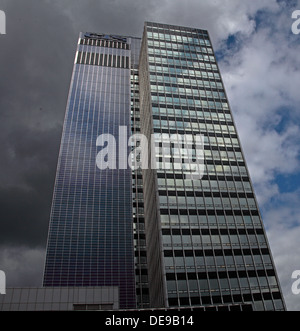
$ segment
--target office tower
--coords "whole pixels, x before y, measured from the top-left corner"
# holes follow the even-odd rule
[[[44,286],[118,286],[120,290],[120,308],[135,308],[136,304],[132,212],[132,176],[130,167],[119,169],[119,165],[126,161],[129,148],[115,151],[113,160],[118,168],[100,170],[96,163],[97,157],[107,146],[97,138],[103,134],[111,135],[118,141],[120,133],[131,136],[131,119],[130,110],[131,96],[130,81],[131,43],[134,38],[129,38],[91,33],[81,33],[79,39],[69,95],[59,157],[52,206],[44,278]]]
[[[81,33],[78,43],[63,132],[52,205],[44,279],[44,286],[74,287],[105,286],[118,287],[120,292],[120,308],[176,307],[209,306],[219,310],[230,307],[258,310],[285,310],[274,265],[247,168],[209,36],[205,30],[153,23],[145,23],[143,38],[138,38],[91,33]],[[147,167],[131,168],[127,163],[129,154],[135,146],[130,146],[127,139],[131,134],[146,137],[149,144],[143,151],[148,157]],[[200,171],[193,171],[198,168],[194,162],[200,159]],[[179,138],[189,136],[188,142]],[[141,145],[141,141],[136,141],[136,146]]]
[[[142,43],[139,72],[140,90],[141,131],[149,140],[152,133],[169,136],[175,134],[204,135],[205,170],[203,177],[187,179],[187,170],[176,159],[181,146],[172,144],[169,153],[173,162],[169,168],[163,167],[163,139],[157,141],[159,148],[155,150],[154,157],[158,165],[157,169],[143,170],[144,208],[147,248],[150,295],[150,304],[155,307],[170,306],[224,305],[233,303],[248,304],[255,310],[277,310],[285,309],[269,247],[248,172],[208,32],[203,30],[153,23],[146,23]]]

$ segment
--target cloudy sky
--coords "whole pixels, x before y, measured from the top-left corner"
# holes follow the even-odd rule
[[[275,262],[278,271],[288,309],[300,310],[300,296],[293,295],[291,291],[293,270],[300,270],[300,138],[300,36],[292,33],[291,27],[294,21],[291,17],[293,11],[300,8],[300,0],[105,0],[1,0],[0,7],[6,14],[7,35],[0,35],[0,136],[1,146],[0,179],[0,269],[6,272],[8,286],[41,286],[50,209],[57,160],[67,97],[78,35],[80,31],[88,31],[141,36],[144,21],[151,21],[203,28],[209,30],[217,56],[232,109],[263,216]]]

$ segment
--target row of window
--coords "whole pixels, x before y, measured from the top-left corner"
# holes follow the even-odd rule
[[[162,56],[154,55],[150,55],[152,56],[149,56],[149,63],[156,63],[164,65],[178,66],[183,67],[194,67],[210,71],[218,71],[218,68],[216,64],[212,64],[207,62],[202,62],[197,59],[188,59],[181,57],[181,58]]]
[[[152,169],[157,169],[155,170],[161,172],[170,173],[181,174],[187,178],[192,179],[192,181],[198,181],[202,179],[205,175],[214,176],[218,175],[233,176],[239,176],[247,178],[248,177],[248,173],[245,167],[225,166],[220,165],[216,166],[212,165],[206,165],[202,166],[200,162],[196,161],[194,163],[181,161],[172,163],[165,162],[161,162],[157,161],[152,167]],[[141,167],[139,162],[131,164],[137,168]]]
[[[189,165],[193,165],[193,170],[196,166],[200,169],[201,166],[202,171],[206,171],[209,174],[213,172],[220,173],[224,173],[227,175],[231,175],[231,171],[234,176],[239,176],[239,172],[244,175],[247,171],[244,163],[237,163],[238,160],[233,160],[229,163],[228,159],[221,159],[215,160],[214,158],[210,157],[205,158],[201,146],[196,149],[190,149],[186,148],[181,151],[177,148],[172,148],[171,153],[169,148],[164,148],[162,151],[157,149],[156,154],[152,156],[154,162],[156,157],[156,162],[158,166],[155,167],[155,169],[167,170],[174,169],[188,169]],[[132,159],[131,162],[139,162],[138,165],[142,165],[141,160],[142,154],[141,156],[140,151],[136,151],[131,155]],[[196,186],[200,186],[198,182]],[[155,165],[155,163],[151,164]],[[178,164],[180,165],[178,168]],[[179,167],[182,166],[183,168]]]
[[[234,156],[234,152],[228,152],[232,154],[229,160],[227,154],[228,153],[217,150],[210,150],[204,149],[200,138],[199,141],[191,142],[196,145],[187,144],[183,139],[183,146],[180,142],[172,143],[172,146],[170,142],[161,146],[155,146],[155,150],[153,152],[153,157],[156,157],[158,162],[188,162],[192,163],[198,161],[204,162],[208,165],[217,165],[246,166],[243,160],[240,152],[238,152],[237,157]],[[135,157],[140,157],[139,152],[141,151],[135,151],[132,156]],[[136,148],[138,146],[137,144],[132,147]],[[197,134],[196,137],[200,137]]]
[[[163,188],[167,187],[168,189],[172,189],[172,187],[176,187],[177,189],[181,188],[185,188],[186,191],[192,191],[197,189],[203,191],[216,192],[220,192],[224,191],[229,192],[250,192],[252,191],[250,182],[246,181],[242,182],[243,181],[223,180],[211,180],[203,179],[198,181],[186,180],[178,178],[158,178],[158,187],[163,187]],[[142,186],[142,181],[140,183]]]
[[[228,103],[224,102],[219,102],[209,101],[198,99],[190,99],[186,97],[173,97],[157,96],[153,96],[151,97],[153,105],[158,104],[160,104],[164,106],[172,105],[176,107],[177,106],[190,106],[203,109],[220,111],[228,110],[229,108]],[[231,115],[229,114],[224,116],[228,118],[228,120],[231,120]]]
[[[84,225],[80,226],[76,223],[68,223],[72,225],[52,227],[53,233],[50,235],[55,237],[58,241],[56,244],[60,243],[60,247],[63,247],[63,241],[65,241],[65,246],[69,247],[69,249],[73,248],[76,253],[76,247],[83,248],[88,251],[91,250],[100,243],[103,244],[105,241],[116,244],[118,240],[121,241],[117,244],[124,245],[126,242],[130,244],[130,237],[131,231],[125,229],[126,223],[122,226],[117,225],[109,227],[110,222],[103,222],[103,225],[106,225],[108,230],[114,233],[114,236],[105,236],[106,233],[102,231],[99,228],[92,225],[84,227]],[[69,234],[60,234],[59,231],[63,231],[73,233],[73,237]],[[100,254],[99,252],[92,252],[90,258],[91,258]],[[83,252],[77,252],[79,256],[83,256]],[[93,224],[93,220],[89,219],[89,224]],[[125,234],[129,236],[128,239],[124,238]],[[84,238],[81,232],[84,232],[85,237]],[[73,244],[71,248],[69,246],[71,242]],[[102,255],[105,252],[101,252]],[[55,246],[50,246],[51,247],[57,247]],[[129,216],[128,220],[130,220]],[[130,222],[126,222],[129,224]]]
[[[232,138],[227,134],[223,136],[221,133],[207,133],[207,136],[201,135],[200,131],[188,130],[181,128],[175,129],[177,128],[168,127],[164,128],[160,127],[159,128],[155,127],[153,132],[156,134],[168,134],[172,136],[175,134],[182,138],[185,134],[189,139],[193,134],[198,140],[194,139],[195,143],[197,141],[201,143],[203,142],[204,148],[206,150],[217,150],[217,149],[221,150],[225,150],[225,146],[231,151],[235,150],[240,152],[240,150],[237,138],[234,138],[234,136],[231,136]],[[200,148],[203,146],[199,143],[198,146]]]
[[[270,252],[268,248],[257,248],[229,249],[223,248],[225,249],[211,249],[181,250],[183,249],[177,250],[164,250],[164,258],[171,257],[173,258],[178,257],[182,257],[185,259],[188,257],[194,258],[207,256],[214,257],[222,257],[227,256],[231,257],[246,256],[256,256],[261,258],[255,258],[257,261],[257,263],[264,264],[271,264]],[[250,231],[263,231],[258,229],[250,229]],[[242,234],[244,229],[239,229]],[[222,230],[225,234],[226,229]],[[234,229],[227,229],[227,230],[231,231]],[[214,229],[218,232],[219,230]],[[192,230],[194,231],[198,229]]]
[[[233,124],[231,115],[226,109],[222,111],[213,109],[206,109],[202,110],[201,108],[197,108],[193,107],[193,109],[189,109],[188,107],[180,105],[175,105],[171,108],[168,108],[166,104],[153,104],[152,109],[153,114],[157,115],[174,117],[193,121],[193,119],[197,119],[202,124],[205,120],[206,125],[210,124],[214,124],[214,123],[222,125],[222,129],[224,132],[225,127],[228,128],[228,131],[233,133],[235,130]],[[208,126],[207,128],[212,128]]]
[[[195,46],[195,44],[191,45],[192,44],[178,44],[174,43],[164,42],[157,40],[148,40],[148,46],[162,49],[166,49],[167,51],[171,51],[175,52],[174,55],[177,53],[181,53],[183,57],[184,53],[195,53],[199,56],[196,58],[200,59],[200,58],[204,59],[207,53],[210,56],[214,54],[212,48],[206,47]]]
[[[225,248],[227,246],[245,246],[260,245],[258,246],[266,245],[266,240],[264,235],[218,235],[171,235],[163,235],[163,243],[164,247],[174,247],[176,250],[176,247],[191,246],[195,247],[200,246],[212,246],[216,247],[220,246]]]
[[[102,197],[102,199],[96,196],[96,197],[91,196],[88,198],[79,199],[81,198],[74,199],[74,197],[69,198],[67,194],[62,198],[57,198],[57,206],[53,206],[57,209],[52,212],[53,217],[59,217],[61,214],[64,218],[68,216],[68,212],[72,217],[72,223],[83,221],[88,222],[89,220],[92,224],[93,219],[97,216],[97,220],[105,210],[107,217],[104,219],[111,221],[111,219],[116,219],[116,222],[119,218],[124,221],[126,220],[125,216],[128,216],[127,220],[130,219],[129,207],[127,211],[128,215],[124,215],[124,210],[127,206],[129,202],[130,204],[132,200],[123,198],[122,200],[112,197],[106,198]],[[123,209],[123,211],[119,213],[116,212],[116,207]],[[111,208],[105,208],[105,206],[100,206],[100,204],[104,205],[105,202]],[[66,206],[60,206],[58,205],[63,202]],[[78,190],[78,196],[82,193]],[[115,193],[121,193],[120,191],[115,191]],[[125,194],[128,193],[123,191],[122,193]],[[102,217],[102,223],[104,220]]]
[[[130,45],[126,43],[116,41],[112,40],[98,39],[81,38],[79,42],[80,45],[85,45],[103,47],[113,48],[129,50],[130,49]]]
[[[226,146],[228,147],[232,146],[235,147],[239,147],[239,143],[237,138],[232,137],[220,136],[212,136],[210,133],[210,136],[204,135],[201,136],[201,142],[202,142],[204,146],[217,146],[222,147]],[[202,133],[202,130],[199,130],[199,127],[197,123],[195,123],[196,125],[191,128],[187,127],[189,123],[184,122],[185,127],[179,125],[183,123],[183,122],[176,122],[169,121],[169,126],[168,123],[161,123],[165,121],[159,121],[159,124],[155,123],[155,120],[154,123],[154,128],[156,129],[153,131],[157,133],[157,129],[164,128],[169,128],[170,125],[170,135],[172,131],[173,132],[176,133],[181,133],[181,131],[177,131],[184,128],[186,129],[182,132],[186,134],[190,133],[195,135],[196,133],[198,134]],[[177,156],[183,155],[177,152],[176,155]],[[173,153],[174,155],[176,151],[173,147]],[[186,151],[186,147],[182,152],[184,153]],[[199,148],[203,147],[199,144]],[[189,128],[192,131],[188,131]]]
[[[176,196],[187,196],[192,197],[190,196],[201,197],[212,197],[216,198],[220,197],[225,198],[246,198],[250,199],[255,197],[253,193],[238,193],[243,190],[251,192],[251,187],[249,182],[244,182],[244,189],[242,185],[237,188],[237,189],[230,192],[230,189],[226,189],[226,182],[223,188],[220,182],[220,187],[218,187],[218,183],[212,180],[211,189],[208,182],[199,185],[194,185],[194,190],[189,190],[189,187],[181,184],[179,179],[176,179],[176,189],[170,185],[165,186],[165,181],[158,177],[158,187],[163,186],[159,189],[158,193],[163,196],[163,195]],[[231,188],[229,184],[227,188]],[[173,180],[173,186],[175,186]],[[206,189],[209,192],[205,192]],[[226,192],[222,192],[223,189]],[[233,187],[234,189],[234,182]]]
[[[169,171],[161,171],[157,170],[158,178],[167,178],[171,179],[175,177],[177,179],[184,179],[185,181],[184,183],[185,187],[201,187],[202,185],[201,183],[203,181],[203,185],[207,187],[205,188],[209,188],[209,183],[205,182],[208,180],[214,181],[210,184],[212,184],[212,190],[214,190],[218,189],[218,185],[213,182],[217,180],[219,181],[219,188],[225,188],[227,187],[229,191],[230,190],[234,189],[241,190],[243,186],[240,182],[249,182],[249,178],[247,178],[239,176],[227,176],[218,175],[204,176],[201,180],[201,182],[198,182],[193,180],[187,179],[183,174],[171,172]],[[224,181],[228,182],[227,186],[225,182]],[[233,182],[234,180],[235,184]]]
[[[154,103],[158,103],[167,105],[171,105],[172,104],[176,106],[180,105],[184,106],[184,105],[196,107],[201,108],[216,109],[216,111],[228,110],[229,108],[228,103],[223,101],[227,101],[225,100],[216,100],[204,98],[201,98],[201,96],[196,97],[195,95],[193,99],[193,97],[188,95],[169,95],[171,94],[161,95],[163,94],[156,95],[152,92],[152,102]]]
[[[193,59],[201,61],[210,62],[213,64],[216,63],[215,57],[212,55],[203,55],[202,53],[190,52],[183,52],[172,50],[168,50],[167,48],[163,49],[164,48],[158,48],[158,46],[149,46],[148,49],[148,55],[151,56],[151,55],[172,57],[177,58],[189,59]]]
[[[84,67],[80,66],[74,66],[74,74],[73,87],[70,92],[76,92],[81,85],[85,86],[86,85],[91,83],[89,82],[94,82],[94,84],[100,84],[107,87],[108,89],[112,86],[121,85],[130,85],[129,76],[129,72],[120,70],[110,71],[104,71],[101,67],[97,66],[92,69],[94,70],[88,70]],[[91,53],[94,54],[101,54],[99,53]]]
[[[277,286],[277,281],[275,275],[274,269],[262,269],[260,270],[252,270],[228,271],[230,272],[225,271],[209,272],[187,273],[184,272],[180,273],[167,273],[166,276],[167,280],[193,280],[200,279],[198,280],[219,279],[230,279],[234,278],[259,277],[266,277],[270,278],[270,286]]]
[[[226,99],[225,93],[221,91],[216,91],[206,90],[203,88],[199,89],[199,87],[191,88],[186,87],[184,88],[177,86],[179,85],[173,86],[163,86],[156,84],[151,84],[151,92],[158,93],[162,93],[182,95],[187,95],[197,97],[205,98],[222,99]]]
[[[244,176],[238,175],[233,176],[229,173],[224,175],[214,173],[216,174],[204,174],[204,175],[200,180],[199,178],[200,181],[204,180],[219,180],[220,182],[220,188],[224,189],[227,187],[228,190],[234,190],[235,188],[234,184],[232,182],[235,181],[236,189],[238,190],[242,190],[242,186],[238,182],[249,181],[249,177],[248,176]],[[182,178],[185,180],[185,187],[191,187],[198,188],[202,186],[200,182],[195,178],[196,179],[188,179],[184,174],[179,171],[180,172],[171,171],[167,169],[164,169],[158,168],[157,171],[159,178],[163,178],[165,177],[170,178],[174,177],[179,179]],[[230,182],[227,186],[223,182],[225,179]],[[216,186],[211,189],[213,190],[217,190],[219,186]],[[209,189],[209,183],[206,188],[207,189]]]
[[[263,266],[262,255],[247,255],[243,256],[241,255],[233,257],[234,256],[200,256],[192,257],[194,256],[184,257],[165,257],[164,259],[165,267],[169,270],[176,269],[178,270],[186,268],[190,271],[193,269],[204,269],[209,267],[211,272],[213,268],[220,268],[240,266],[250,268],[259,267]],[[271,260],[269,255],[264,255],[263,257],[265,265],[271,266]]]
[[[208,89],[210,88],[219,89],[223,90],[223,86],[221,82],[217,82],[209,80],[210,79],[206,78],[201,79],[201,77],[190,77],[186,75],[182,77],[181,77],[177,75],[171,75],[167,73],[159,73],[153,72],[155,73],[150,73],[150,84],[153,85],[159,83],[163,83],[174,84],[178,86],[183,85],[196,87],[194,88],[200,87]]]
[[[235,128],[233,123],[226,123],[225,120],[232,120],[230,114],[226,113],[219,113],[200,111],[180,109],[161,108],[153,107],[152,106],[153,118],[155,120],[167,121],[168,120],[178,122],[188,123],[187,125],[193,126],[196,122],[199,125],[200,131],[209,132],[221,132],[233,134],[236,134]],[[222,121],[216,120],[220,118],[216,117],[219,116]],[[179,126],[184,126],[187,124],[182,124]],[[213,115],[213,121],[211,118]]]
[[[202,206],[213,206],[213,205],[217,208],[224,206],[225,209],[231,206],[234,208],[249,208],[251,209],[256,207],[255,199],[251,198],[246,199],[246,198],[211,197],[207,197],[195,196],[197,197],[189,196],[173,196],[159,195],[159,201],[160,205],[166,205],[164,204],[175,205],[185,205],[189,206],[193,205]],[[173,193],[180,193],[175,191]],[[169,190],[168,193],[171,193]]]
[[[240,224],[241,226],[248,225],[261,227],[261,221],[259,216],[254,214],[258,214],[256,210],[252,210],[252,216],[248,210],[243,210],[243,215],[240,216],[241,210],[233,211],[229,209],[227,210],[221,209],[216,211],[212,210],[201,209],[195,210],[189,209],[188,211],[185,209],[168,209],[160,208],[160,218],[162,223],[167,224],[175,224],[188,223],[200,225],[222,226],[229,225],[234,225]],[[237,211],[240,214],[236,214]]]
[[[67,276],[70,272],[70,275],[78,276],[78,278],[91,276],[93,278],[97,279],[97,274],[102,275],[118,274],[119,268],[124,269],[130,268],[133,264],[133,260],[129,254],[122,253],[117,256],[118,250],[122,251],[133,252],[133,244],[130,246],[123,245],[115,247],[114,246],[115,252],[107,253],[107,256],[97,255],[91,256],[91,250],[86,249],[85,253],[76,252],[76,247],[69,251],[66,246],[59,245],[59,248],[56,249],[56,254],[50,252],[47,253],[48,261],[47,265],[49,269],[53,269],[55,271],[59,271],[60,275]],[[104,270],[103,265],[107,262],[111,262],[112,267]],[[105,249],[104,245],[95,245],[95,249]],[[84,245],[78,248],[79,251],[84,250]],[[64,254],[71,255],[64,257],[60,256]],[[111,254],[115,257],[110,258]]]
[[[148,46],[152,47],[156,47],[166,49],[172,51],[178,51],[182,53],[186,52],[187,53],[207,54],[212,55],[214,54],[212,48],[209,47],[197,46],[199,43],[190,44],[186,43],[174,43],[166,42],[156,39],[152,39],[154,40],[148,40]]]
[[[194,38],[198,38],[201,37],[205,39],[208,39],[208,32],[205,30],[192,28],[175,26],[173,25],[160,24],[160,23],[147,22],[147,32],[168,34],[181,36],[185,36]]]
[[[194,69],[190,69],[183,67],[172,67],[168,66],[152,65],[150,63],[149,68],[150,72],[165,73],[178,75],[182,75],[191,77],[195,77],[205,79],[216,80],[220,80],[220,74],[217,72],[211,72]]]
[[[153,119],[153,124],[154,128],[166,127],[166,128],[170,127],[173,129],[177,128],[182,129],[192,130],[194,132],[201,132],[202,134],[210,132],[213,133],[220,132],[218,133],[224,132],[224,137],[220,136],[217,136],[217,142],[223,145],[224,141],[234,145],[238,144],[236,136],[235,138],[235,129],[233,125],[225,125],[204,123],[200,123],[196,120],[187,117],[183,118],[185,113],[179,110],[174,113],[181,119],[174,119],[171,117],[169,117],[169,120],[165,119]],[[205,140],[206,143],[215,143],[213,140],[211,135],[208,135]],[[232,133],[232,139],[236,139],[231,142],[229,136]],[[180,117],[180,113],[184,115]],[[223,140],[224,139],[228,139],[230,140]],[[196,114],[196,112],[193,113]]]
[[[202,296],[189,297],[185,296],[173,297],[168,299],[169,305],[171,307],[186,307],[191,305],[196,306],[201,305],[200,311],[210,311],[208,312],[217,311],[230,311],[234,312],[241,311],[283,311],[284,308],[280,292],[272,293],[273,301],[269,293],[263,293],[264,299],[262,301],[262,296],[258,293],[252,290],[253,294],[249,294],[251,293],[240,295],[241,294],[226,295],[222,295],[222,298],[220,295],[206,296],[200,295]],[[238,302],[246,302],[246,304],[242,304],[238,305]],[[227,306],[228,303],[237,303],[233,305]],[[268,295],[270,298],[264,298]],[[277,299],[273,298],[275,294]],[[226,304],[224,307],[224,303]]]
[[[261,236],[259,235],[264,235],[263,230],[260,228],[246,229],[242,228],[230,229],[216,229],[218,228],[212,229],[179,229],[174,228],[170,229],[163,229],[162,232],[163,235],[192,235],[196,236],[205,235],[212,235],[210,236],[217,235],[241,235],[255,235]]]
[[[94,311],[113,310],[113,304],[73,304],[73,310],[76,311]]]
[[[164,33],[160,33],[148,31],[147,34],[148,41],[149,43],[150,39],[155,39],[160,41],[163,42],[163,41],[189,45],[190,44],[194,45],[211,46],[211,45],[210,41],[206,38],[202,38],[199,36],[189,36],[191,37],[185,36],[186,32],[182,31],[182,33],[180,34],[174,34],[174,30],[173,32],[171,31],[165,30]]]
[[[179,292],[180,296],[185,293],[196,291],[196,292],[201,291],[201,293],[211,291],[219,291],[221,292],[233,290],[248,289],[266,288],[273,287],[277,288],[277,282],[275,276],[265,277],[266,276],[258,277],[253,277],[230,278],[228,279],[203,279],[195,280],[197,279],[186,281],[188,280],[169,280],[167,283],[167,287],[169,294],[170,297],[175,297],[170,294],[173,293],[177,296]],[[194,294],[190,293],[191,297]]]
[[[82,164],[78,164],[77,162],[73,163],[70,161],[67,165],[61,168],[56,180],[57,188],[56,192],[63,192],[68,187],[68,194],[76,196],[78,198],[80,198],[80,194],[82,194],[84,199],[87,193],[92,197],[98,198],[106,195],[103,194],[111,193],[115,190],[119,191],[122,189],[129,192],[128,183],[130,185],[129,178],[125,181],[124,177],[119,177],[117,171],[112,171],[108,169],[105,174],[108,176],[99,176],[99,169],[97,170],[94,161],[87,165],[91,167],[89,167],[83,171]],[[103,192],[103,187],[99,187],[105,184],[107,179],[112,183],[106,189],[105,193],[101,194]],[[128,173],[125,174],[130,176],[130,169],[128,169]]]
[[[85,52],[78,51],[76,59],[76,63],[79,64],[84,64],[109,67],[122,68],[129,69],[129,57],[125,56],[121,56],[109,54],[104,54]]]

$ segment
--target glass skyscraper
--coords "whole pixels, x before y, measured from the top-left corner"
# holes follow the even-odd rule
[[[52,206],[44,280],[44,286],[118,286],[120,290],[120,308],[177,307],[208,306],[217,309],[235,305],[241,309],[266,310],[284,310],[285,308],[275,268],[242,150],[208,32],[204,30],[153,23],[145,23],[143,39],[82,32],[79,38],[63,133]],[[156,136],[155,148],[148,150],[148,169],[133,169],[124,166],[133,147],[122,148],[117,144],[112,144],[115,157],[111,161],[117,168],[100,170],[96,163],[98,153],[106,149],[110,141],[99,141],[99,135],[108,134],[119,140],[120,126],[128,138],[131,134],[142,135],[149,141]],[[166,150],[164,139],[175,135],[195,137],[201,135],[203,144],[204,173],[197,177],[186,176],[193,167],[185,162],[184,145],[172,142]],[[192,139],[187,148],[193,159],[197,158],[197,141]],[[166,152],[169,158],[168,166],[164,163]]]
[[[141,131],[147,136],[152,133],[204,135],[205,172],[202,178],[190,180],[185,178],[185,171],[174,162],[170,169],[144,170],[144,208],[146,231],[150,295],[150,305],[155,306],[176,306],[219,305],[233,303],[250,303],[254,310],[268,310],[285,309],[269,247],[244,158],[208,32],[203,30],[146,22],[141,50],[140,67]],[[160,148],[154,156],[159,163],[162,157]],[[170,152],[176,154],[175,148]]]
[[[121,126],[128,136],[131,134],[131,117],[130,113],[131,93],[130,82],[131,38],[103,35],[92,33],[81,33],[79,40],[69,95],[59,158],[52,207],[44,279],[44,286],[118,286],[120,290],[120,308],[134,308],[136,305],[132,210],[132,176],[130,168],[120,169],[107,169],[99,170],[96,164],[97,156],[105,146],[97,138],[102,134],[108,134],[118,139]],[[116,164],[121,164],[127,157],[129,150],[116,150]]]

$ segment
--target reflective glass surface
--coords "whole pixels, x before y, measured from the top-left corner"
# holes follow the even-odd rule
[[[225,304],[231,302],[250,303],[255,310],[269,310],[284,309],[281,293],[269,247],[235,126],[208,33],[203,30],[152,23],[146,23],[145,28],[141,60],[140,79],[142,104],[141,131],[147,135],[153,133],[170,135],[175,133],[195,135],[200,134],[204,135],[205,172],[202,178],[190,180],[185,177],[185,170],[175,159],[170,162],[168,169],[162,167],[163,147],[156,149],[156,161],[158,168],[155,173],[146,170],[144,182],[155,182],[144,186],[145,195],[157,201],[157,206],[154,211],[150,199],[145,201],[145,215],[146,237],[151,230],[148,255],[162,258],[161,273],[157,273],[157,264],[149,264],[149,274],[156,280],[156,284],[150,284],[150,300],[153,305],[159,305],[163,301],[170,306],[183,306]],[[170,156],[177,153],[176,146],[168,152]],[[149,132],[149,121],[153,126]],[[160,283],[164,284],[166,291],[161,287]]]
[[[66,113],[53,198],[44,279],[44,286],[120,286],[120,308],[135,308],[135,283],[132,210],[132,175],[130,169],[120,170],[107,169],[101,171],[96,165],[96,157],[101,149],[96,145],[97,137],[103,134],[112,134],[118,143],[120,126],[126,127],[128,137],[131,133],[130,98],[130,69],[120,63],[119,67],[115,64],[110,66],[95,64],[95,59],[112,54],[117,58],[130,58],[130,45],[128,40],[128,49],[85,45],[79,43],[76,58],[81,54],[89,54],[91,60],[75,63],[73,73]],[[120,161],[118,152],[116,152],[116,163]]]

